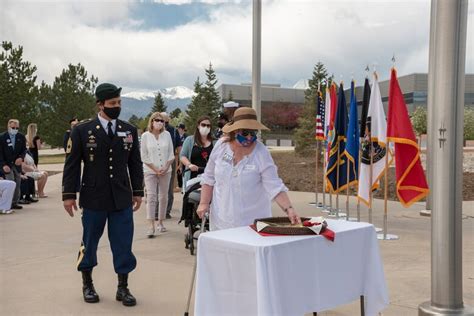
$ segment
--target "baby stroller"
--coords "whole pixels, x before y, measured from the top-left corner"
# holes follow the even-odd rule
[[[194,255],[195,250],[195,246],[194,241],[197,240],[197,236],[193,236],[196,232],[201,230],[201,220],[197,214],[196,211],[200,201],[200,190],[201,186],[200,181],[201,181],[200,176],[189,180],[185,185],[185,192],[183,198],[182,213],[180,221],[184,221],[184,225],[188,230],[185,236],[185,248],[190,250],[190,254]],[[204,172],[204,168],[200,167],[198,171],[199,174]],[[205,230],[209,230],[209,225],[207,222],[205,225]],[[191,170],[188,169],[184,172],[188,172]]]

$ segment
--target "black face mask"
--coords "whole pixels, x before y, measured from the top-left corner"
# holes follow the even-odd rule
[[[113,119],[117,119],[119,116],[121,111],[121,107],[115,107],[111,108],[107,107],[104,107],[103,111],[109,118]]]
[[[220,128],[223,128],[225,124],[222,122],[218,122],[217,126]]]

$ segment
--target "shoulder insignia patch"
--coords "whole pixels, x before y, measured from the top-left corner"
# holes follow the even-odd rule
[[[73,139],[69,138],[67,144],[66,152],[67,154],[71,153],[72,147],[72,140]]]

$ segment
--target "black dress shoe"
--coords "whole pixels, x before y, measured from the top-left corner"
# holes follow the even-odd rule
[[[173,217],[169,214],[166,214],[166,219],[170,219]]]
[[[99,297],[95,290],[92,279],[91,275],[92,271],[82,271],[83,286],[82,291],[83,289],[83,297],[85,302],[90,303],[94,303],[99,302]]]
[[[31,203],[27,200],[25,199],[24,199],[20,199],[18,202],[18,204],[23,204],[26,205]]]
[[[22,206],[17,204],[13,204],[11,208],[12,209],[18,209],[16,210],[21,209],[24,208]]]
[[[136,301],[135,297],[131,294],[128,288],[128,274],[118,274],[118,287],[116,295],[116,299],[117,301],[121,301],[124,306],[134,306],[136,305]]]
[[[28,197],[24,199],[32,203],[35,203],[39,201],[38,199],[32,197]]]

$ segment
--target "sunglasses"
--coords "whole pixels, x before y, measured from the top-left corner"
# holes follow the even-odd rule
[[[201,128],[202,127],[206,127],[210,128],[211,126],[211,124],[200,123]]]
[[[18,130],[20,128],[18,127],[9,127],[14,130]]]
[[[164,120],[160,119],[155,119],[152,121],[156,122],[160,122],[164,123]]]
[[[249,135],[253,137],[256,136],[257,132],[256,130],[242,130],[238,133],[241,135],[245,137],[249,136]]]

